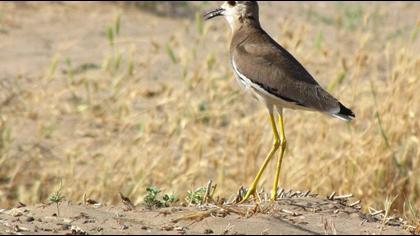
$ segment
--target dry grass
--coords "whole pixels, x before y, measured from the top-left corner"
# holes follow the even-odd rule
[[[104,50],[103,60],[94,62],[97,66],[84,66],[61,55],[52,58],[50,67],[39,69],[44,75],[33,79],[19,77],[1,81],[0,104],[0,206],[10,206],[19,201],[33,203],[46,200],[63,178],[63,194],[67,199],[79,201],[86,192],[88,197],[104,202],[117,202],[120,190],[136,203],[142,202],[146,187],[154,185],[174,193],[182,199],[188,190],[204,185],[209,178],[218,184],[218,194],[228,197],[234,194],[240,186],[249,184],[270,147],[272,138],[265,108],[250,98],[245,98],[234,81],[227,63],[227,46],[230,31],[222,20],[204,24],[197,18],[194,23],[187,19],[178,19],[180,26],[168,41],[160,44],[142,34],[137,37],[147,40],[148,50],[140,51],[123,33],[110,35],[117,19],[97,26],[109,31],[102,41],[111,41]],[[417,15],[420,5],[412,3],[378,3],[284,4],[285,11],[276,16],[275,3],[266,3],[262,7],[263,25],[307,67],[323,85],[355,111],[357,118],[353,123],[344,123],[316,113],[291,111],[285,112],[286,132],[289,145],[287,149],[281,183],[282,187],[304,190],[308,189],[326,195],[331,192],[352,193],[366,206],[381,208],[386,199],[397,196],[391,208],[409,214],[408,208],[420,209],[420,123],[418,119],[420,115],[420,77],[419,37],[420,20]],[[260,186],[270,190],[274,164]],[[120,14],[120,27],[124,29],[124,14]],[[169,74],[171,78],[162,78],[160,73]],[[65,73],[56,68],[63,67]]]

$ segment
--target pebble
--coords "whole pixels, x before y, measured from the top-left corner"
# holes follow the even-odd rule
[[[14,217],[19,217],[23,215],[23,214],[22,210],[17,209],[13,209],[11,210],[6,212],[6,214],[10,215]]]
[[[66,223],[64,223],[60,225],[60,228],[63,230],[69,230],[72,226],[73,225]]]
[[[15,217],[19,217],[23,215],[23,213],[22,212],[18,212],[12,215]]]
[[[161,227],[161,230],[166,231],[173,231],[174,230],[174,226],[169,225],[165,225]]]
[[[25,221],[28,222],[32,222],[36,219],[33,218],[35,217],[29,216],[25,218]]]
[[[204,234],[212,234],[215,232],[211,229],[205,229],[204,232]]]
[[[127,230],[129,227],[127,225],[123,224],[121,226],[121,230]]]
[[[72,234],[81,235],[87,235],[86,231],[85,231],[82,229],[76,226],[71,226],[71,230]]]
[[[63,223],[70,224],[74,221],[71,219],[65,218],[64,220],[63,218]]]

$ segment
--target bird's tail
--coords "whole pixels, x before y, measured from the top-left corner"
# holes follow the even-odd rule
[[[353,120],[355,118],[355,114],[349,109],[345,107],[345,106],[340,103],[339,102],[340,108],[340,109],[338,113],[334,114],[332,114],[333,116],[342,120],[349,121]]]

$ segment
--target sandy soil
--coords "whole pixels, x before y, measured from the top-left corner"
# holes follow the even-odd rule
[[[140,207],[130,210],[124,206],[111,206],[74,204],[69,202],[63,203],[59,206],[60,212],[58,217],[56,205],[41,204],[34,207],[21,207],[8,210],[2,210],[0,214],[0,234],[153,234],[252,234],[256,235],[275,234],[390,234],[406,235],[410,233],[399,227],[390,225],[398,225],[399,221],[393,220],[384,225],[373,216],[361,214],[356,207],[351,207],[343,201],[325,199],[314,197],[286,197],[273,204],[268,203],[258,206],[254,204],[247,205],[219,206],[209,204],[198,207],[177,207],[149,210]]]

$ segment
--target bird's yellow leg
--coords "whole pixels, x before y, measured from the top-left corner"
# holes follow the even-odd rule
[[[276,168],[276,171],[274,180],[273,187],[271,195],[271,200],[274,201],[276,200],[277,194],[278,185],[281,168],[285,150],[287,144],[285,135],[284,130],[283,116],[281,110],[279,113],[279,118],[280,138],[280,143],[281,149]]]
[[[270,120],[274,137],[274,143],[272,148],[270,152],[266,158],[257,175],[248,190],[245,196],[241,202],[241,203],[248,200],[251,195],[255,195],[256,188],[258,183],[268,164],[272,158],[273,156],[280,146],[280,142],[279,135],[277,131],[277,129],[275,119],[271,111],[270,113]]]

